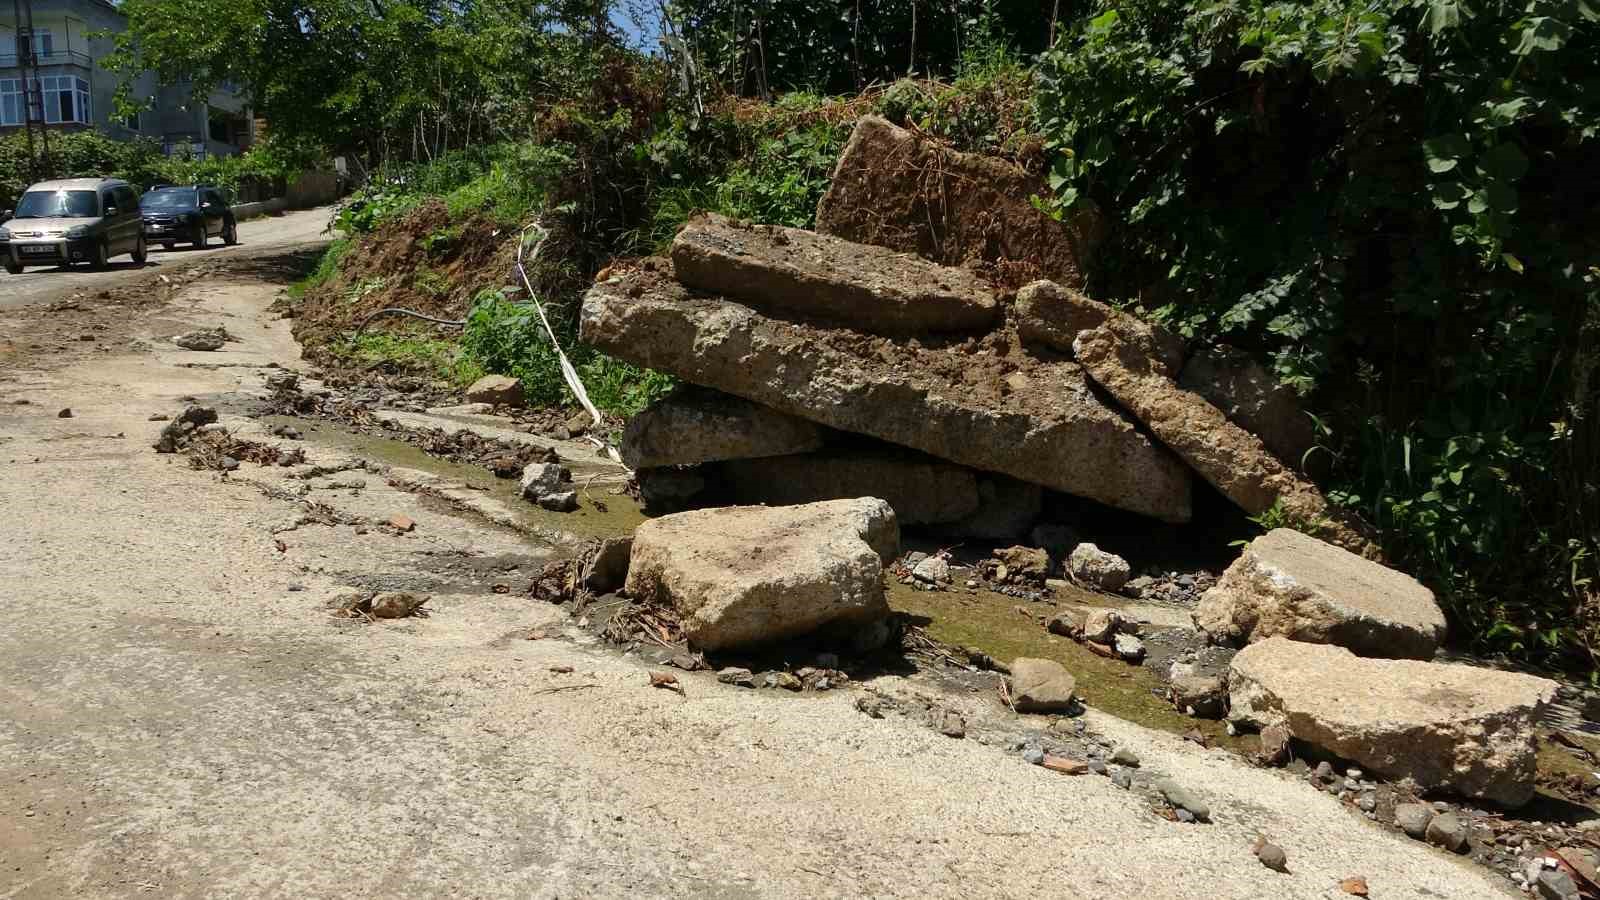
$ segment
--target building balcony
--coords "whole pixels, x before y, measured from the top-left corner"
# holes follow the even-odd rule
[[[93,59],[88,53],[78,50],[54,49],[50,51],[37,54],[37,63],[41,66],[54,66],[59,65],[74,66],[86,69],[93,69]],[[0,53],[0,70],[18,68],[20,64],[18,54],[12,53]]]

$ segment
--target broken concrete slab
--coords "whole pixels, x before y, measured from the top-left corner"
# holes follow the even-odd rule
[[[871,496],[887,500],[902,526],[956,522],[979,511],[978,475],[972,469],[913,453],[841,450],[755,460],[731,460],[720,464],[709,478],[728,499],[741,504],[793,505],[826,500]]]
[[[815,423],[785,414],[729,394],[691,387],[666,397],[631,417],[624,430],[621,451],[624,463],[634,469],[696,464],[714,461],[803,453],[823,447],[823,429]],[[847,496],[863,496],[858,492]]]
[[[1259,515],[1277,506],[1295,521],[1314,527],[1329,540],[1367,555],[1376,555],[1375,548],[1344,514],[1332,507],[1318,489],[1267,451],[1261,440],[1228,420],[1224,414],[1199,395],[1183,390],[1140,350],[1104,326],[1080,332],[1074,343],[1075,357],[1094,381],[1225,496],[1250,515]]]
[[[1023,342],[1042,344],[1063,353],[1073,354],[1073,342],[1080,332],[1104,326],[1159,365],[1159,371],[1175,377],[1183,364],[1184,348],[1181,338],[1142,320],[1049,280],[1039,280],[1018,289],[1011,317]]]
[[[997,304],[990,287],[969,270],[938,265],[910,254],[794,228],[743,223],[712,213],[694,217],[675,238],[670,251],[677,279],[689,287],[730,297],[773,315],[795,314],[807,319],[822,319],[871,333],[894,334],[985,330],[997,320]]]
[[[1025,657],[1013,660],[1010,666],[1010,700],[1018,712],[1068,712],[1074,708],[1075,678],[1059,663],[1052,660]]]
[[[858,120],[817,209],[817,231],[915,254],[946,265],[987,264],[1012,287],[1043,276],[1072,284],[1080,283],[1090,254],[1104,232],[1104,221],[1092,204],[1080,204],[1060,222],[1033,206],[1031,197],[1051,194],[1043,180],[999,158],[959,152],[872,115]]]
[[[625,360],[675,374],[686,381],[721,390],[841,430],[865,434],[969,466],[996,472],[1171,522],[1186,522],[1191,514],[1188,474],[1183,465],[1098,399],[1078,365],[1011,354],[1002,334],[980,340],[900,342],[773,319],[731,301],[692,293],[672,279],[660,261],[648,261],[639,269],[591,288],[582,306],[581,337],[586,343]],[[1009,390],[1000,382],[1007,371],[1029,377],[1027,391]]]
[[[1277,637],[1249,646],[1232,660],[1229,678],[1230,720],[1260,727],[1283,726],[1295,738],[1394,780],[1410,778],[1424,791],[1441,789],[1513,807],[1524,804],[1533,797],[1535,773],[1535,725],[1555,695],[1557,683],[1533,676],[1455,664],[1361,658],[1340,647],[1303,643]]]
[[[889,615],[882,582],[883,566],[898,555],[899,531],[892,508],[879,498],[863,498],[784,507],[731,507],[692,511],[646,521],[635,532],[626,586],[629,595],[641,601],[670,603],[679,614],[685,637],[697,648],[712,651],[763,644],[807,634],[823,627],[867,627]]]
[[[1312,422],[1300,405],[1294,390],[1283,384],[1248,354],[1227,346],[1218,346],[1200,350],[1192,354],[1184,365],[1179,380],[1180,386],[1201,396],[1219,409],[1232,421],[1259,438],[1273,455],[1294,468],[1303,468],[1303,459],[1317,441]]]
[[[1447,623],[1431,591],[1409,576],[1291,529],[1276,529],[1250,543],[1210,590],[1203,594],[1193,613],[1195,625],[1215,643],[1237,645],[1281,635],[1298,641],[1339,645],[1364,656],[1430,658],[1445,636]]]
[[[524,393],[519,379],[502,375],[484,375],[466,389],[465,396],[470,403],[482,403],[494,405],[521,406],[524,401]]]

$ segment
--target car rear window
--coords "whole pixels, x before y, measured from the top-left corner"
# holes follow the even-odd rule
[[[96,194],[93,190],[64,190],[60,191],[35,191],[24,193],[14,212],[14,218],[93,217],[99,215]]]
[[[146,210],[161,209],[192,208],[198,205],[196,201],[196,191],[192,189],[164,189],[149,192],[144,195],[140,202],[141,208]]]

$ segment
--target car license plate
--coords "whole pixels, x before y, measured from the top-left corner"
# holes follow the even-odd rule
[[[57,253],[57,248],[53,245],[21,245],[20,252],[25,255],[53,255]]]

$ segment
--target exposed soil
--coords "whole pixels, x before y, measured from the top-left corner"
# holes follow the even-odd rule
[[[327,364],[326,348],[378,310],[397,306],[438,318],[463,319],[480,290],[513,286],[517,233],[482,217],[452,225],[443,202],[433,199],[360,239],[341,260],[336,276],[309,291],[297,302],[280,302],[280,307],[294,316],[293,333],[311,359]],[[381,317],[367,327],[380,330],[414,329],[416,320],[405,317]]]

